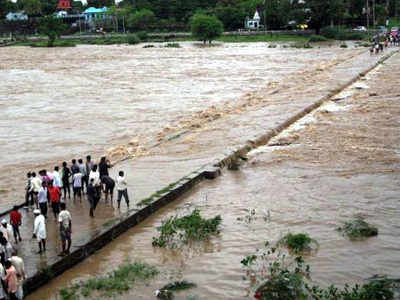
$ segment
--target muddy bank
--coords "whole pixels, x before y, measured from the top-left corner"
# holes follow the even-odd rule
[[[109,267],[123,262],[127,257],[133,259],[139,258],[161,266],[164,275],[149,286],[136,289],[122,299],[134,296],[140,299],[148,299],[155,289],[172,278],[185,278],[196,282],[200,287],[192,292],[203,298],[216,298],[241,299],[246,296],[249,283],[241,279],[244,271],[240,268],[240,260],[256,248],[261,246],[265,239],[275,241],[288,231],[305,231],[320,242],[320,249],[316,255],[308,258],[315,277],[324,285],[331,283],[342,284],[349,281],[356,282],[377,273],[398,277],[396,252],[398,237],[396,222],[398,215],[397,195],[398,167],[398,116],[400,106],[396,104],[400,93],[391,83],[400,75],[391,67],[400,65],[397,55],[382,66],[385,72],[376,71],[366,77],[364,84],[367,88],[352,87],[347,91],[352,96],[340,99],[323,107],[307,119],[294,126],[294,131],[284,132],[270,143],[274,147],[264,147],[251,154],[249,162],[237,172],[228,172],[214,182],[203,184],[177,203],[171,204],[156,216],[151,217],[140,226],[131,230],[80,265],[75,267],[31,297],[51,297],[59,287],[90,275],[101,274]],[[163,217],[188,211],[197,206],[209,217],[218,212],[223,216],[224,228],[221,237],[194,249],[190,248],[183,251],[168,251],[153,249],[151,245],[151,237],[157,234],[155,228]],[[333,230],[339,224],[359,212],[378,227],[380,231],[379,237],[360,243],[349,242]],[[248,223],[237,220],[249,213],[252,208],[256,210],[256,218]],[[198,149],[193,141],[185,139],[194,158]],[[213,128],[208,128],[202,134],[213,132]],[[201,139],[201,132],[197,132],[197,142]],[[386,72],[389,65],[393,72]]]

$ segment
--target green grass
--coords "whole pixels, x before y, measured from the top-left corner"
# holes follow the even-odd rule
[[[269,35],[258,35],[244,36],[240,35],[230,36],[223,36],[218,38],[217,41],[228,43],[238,43],[259,42],[296,42],[307,41],[308,37],[304,36],[294,35],[286,35],[280,34],[281,35],[272,34],[274,35],[267,34]]]
[[[391,30],[392,27],[400,27],[400,18],[390,18],[389,23],[388,30]]]
[[[53,43],[55,44],[51,47],[74,47],[78,44],[73,41],[67,40],[57,40]],[[29,46],[34,47],[45,47],[45,48],[49,47],[47,41],[39,41],[41,42],[29,43]]]
[[[200,210],[194,209],[191,214],[181,217],[173,216],[163,221],[161,226],[156,229],[160,232],[160,237],[153,237],[152,246],[162,247],[169,246],[173,248],[177,246],[177,238],[180,242],[187,243],[190,241],[199,241],[208,239],[210,236],[219,234],[219,227],[223,219],[218,214],[216,217],[208,219],[203,218],[200,214]]]
[[[343,226],[337,228],[337,230],[352,240],[366,238],[378,235],[378,230],[376,227],[372,226],[365,221],[363,217],[358,216],[353,219],[353,220],[345,222]]]
[[[113,297],[117,294],[121,294],[129,290],[139,281],[146,281],[154,277],[160,273],[154,266],[141,262],[133,262],[135,263],[120,265],[116,270],[111,272],[104,276],[92,278],[74,285],[70,287],[61,289],[59,292],[62,300],[73,300],[80,299],[80,294],[85,298],[91,297],[93,292],[96,292],[95,298],[102,299],[106,297]]]
[[[316,241],[309,236],[309,235],[305,233],[301,233],[297,234],[287,233],[278,243],[278,245],[283,245],[287,247],[290,250],[297,254],[305,251],[309,251],[312,249],[313,243],[315,246],[316,242]]]

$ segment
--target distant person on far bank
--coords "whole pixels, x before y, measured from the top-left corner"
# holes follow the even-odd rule
[[[102,177],[101,182],[102,180],[105,196],[105,202],[109,201],[108,200],[108,196],[110,193],[110,201],[112,205],[113,203],[113,193],[115,185],[115,182],[110,176],[106,175]]]
[[[62,251],[59,256],[64,256],[69,254],[70,252],[71,243],[72,225],[72,220],[70,212],[66,209],[66,204],[62,202],[60,206],[61,210],[58,221],[60,228],[60,235],[62,243]]]
[[[18,207],[14,205],[13,209],[10,214],[10,223],[12,227],[15,241],[16,245],[17,244],[19,240],[21,243],[21,237],[19,228],[22,224],[22,216],[20,212],[18,211]]]
[[[123,171],[120,171],[116,181],[117,185],[118,195],[117,200],[118,204],[118,208],[120,208],[120,204],[122,197],[123,196],[126,202],[128,209],[129,207],[129,198],[127,188],[127,181],[126,179]]]
[[[39,248],[38,254],[42,254],[41,253],[46,251],[46,242],[47,234],[45,217],[42,215],[39,209],[35,209],[34,212],[35,218],[34,222],[33,237],[37,239]]]

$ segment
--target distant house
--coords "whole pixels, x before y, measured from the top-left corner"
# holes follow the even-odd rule
[[[15,21],[28,20],[28,16],[23,12],[25,11],[20,11],[22,12],[14,12],[16,13],[11,12],[6,15],[6,20],[11,21]]]
[[[90,7],[86,9],[83,14],[84,14],[86,22],[87,21],[93,21],[99,19],[104,19],[105,17],[105,15],[108,10],[108,8],[106,7],[100,8]]]
[[[69,14],[65,11],[61,10],[62,11],[58,11],[56,14],[56,17],[59,18],[63,18],[67,16]]]
[[[260,23],[261,18],[260,17],[258,11],[256,11],[253,18],[251,19],[248,17],[246,17],[245,22],[245,29],[257,29],[261,27],[263,27]]]

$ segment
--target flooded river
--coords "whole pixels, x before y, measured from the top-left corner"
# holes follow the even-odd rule
[[[136,227],[130,230],[89,258],[28,297],[29,300],[40,299],[57,299],[56,290],[77,280],[108,272],[127,260],[139,259],[154,264],[163,272],[147,286],[140,285],[117,299],[154,299],[154,291],[166,283],[178,279],[184,279],[195,282],[199,287],[182,294],[176,299],[187,299],[190,294],[202,299],[246,299],[253,287],[242,277],[245,273],[240,264],[241,259],[259,249],[266,240],[275,242],[289,231],[295,233],[306,232],[319,243],[319,251],[305,259],[310,263],[314,280],[324,286],[331,284],[359,283],[375,274],[383,274],[399,279],[400,253],[399,201],[400,157],[400,134],[398,128],[400,124],[400,87],[393,84],[400,75],[400,57],[398,53],[380,68],[369,74],[342,94],[273,139],[269,144],[250,153],[248,161],[242,165],[239,171],[225,171],[222,176],[213,181],[204,182],[184,197],[168,206]],[[210,217],[220,213],[223,222],[221,234],[209,242],[177,251],[153,248],[151,244],[152,237],[157,235],[156,227],[168,216],[185,214],[198,207],[204,216]],[[359,213],[379,229],[379,235],[364,241],[352,242],[340,235],[335,229]],[[255,214],[250,223],[242,220],[254,208]],[[208,129],[207,135],[211,135],[214,129]]]
[[[52,169],[55,164],[74,157],[83,157],[89,153],[95,156],[134,139],[134,148],[116,148],[116,154],[140,155],[160,139],[160,134],[172,128],[196,126],[193,115],[208,108],[226,104],[233,105],[245,95],[257,96],[260,88],[272,87],[278,82],[293,81],[297,72],[303,72],[341,60],[345,60],[362,53],[362,49],[325,48],[309,50],[286,49],[281,47],[270,49],[266,43],[238,44],[228,44],[204,48],[188,43],[182,43],[179,49],[157,47],[144,49],[142,45],[134,46],[81,46],[74,48],[41,49],[24,47],[0,48],[0,165],[2,169],[0,183],[1,211],[13,204],[22,202],[22,187],[26,171],[43,167]]]

